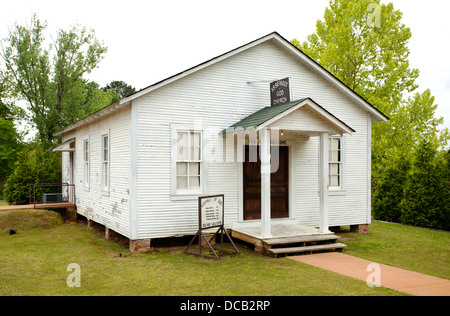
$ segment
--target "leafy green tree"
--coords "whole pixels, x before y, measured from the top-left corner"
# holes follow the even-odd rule
[[[413,93],[418,87],[415,81],[419,75],[419,70],[410,68],[408,43],[412,32],[401,21],[402,13],[394,8],[392,3],[381,5],[379,0],[331,0],[322,20],[316,22],[316,32],[312,34],[302,43],[295,39],[291,42],[326,68],[345,84],[374,105],[391,119],[386,123],[380,123],[373,126],[373,173],[376,179],[386,162],[397,154],[411,151],[423,133],[434,136],[443,149],[448,141],[448,130],[438,131],[437,126],[442,122],[442,118],[435,118],[436,105],[429,89],[406,99],[405,95]],[[372,23],[375,16],[379,23]]]
[[[22,113],[21,109],[15,106],[14,101],[15,96],[12,88],[11,87],[11,78],[7,72],[0,70],[0,182],[6,179],[8,175],[12,172],[17,153],[22,145],[21,140],[21,136],[15,128],[13,119],[17,116]]]
[[[316,32],[308,36],[306,41],[302,43],[295,39],[291,42],[327,69],[348,86],[367,100],[378,107],[383,113],[390,116],[401,101],[404,93],[414,91],[417,87],[415,80],[419,74],[418,69],[411,69],[408,60],[410,52],[407,45],[411,35],[411,30],[401,23],[402,13],[398,10],[394,10],[392,3],[380,5],[380,0],[331,0],[328,8],[326,8],[323,20],[318,20],[316,24]],[[370,22],[377,13],[379,21],[378,25]],[[379,10],[374,12],[378,5]]]
[[[400,204],[404,198],[403,189],[406,182],[407,175],[410,168],[410,158],[403,156],[393,161],[388,165],[385,166],[378,184],[375,191],[372,196],[372,210],[374,219],[392,222],[400,222],[402,214]]]
[[[44,146],[48,147],[53,139],[53,133],[64,126],[71,123],[85,115],[85,110],[81,108],[85,99],[74,101],[76,94],[73,90],[80,89],[80,85],[86,85],[87,81],[83,77],[97,67],[108,49],[95,38],[94,31],[87,31],[85,27],[74,26],[68,31],[60,30],[52,44],[47,44],[44,33],[47,26],[47,22],[42,22],[34,15],[29,26],[16,25],[9,31],[9,37],[5,39],[1,55],[5,62],[8,73],[12,75],[12,84],[19,99],[27,101],[28,109],[31,114],[29,119],[36,127]],[[72,102],[67,102],[70,97]]]
[[[420,143],[413,156],[411,169],[408,173],[404,189],[404,197],[400,204],[401,210],[401,222],[405,224],[446,230],[450,230],[450,199],[448,162],[444,158],[436,149],[432,143],[425,138]]]
[[[112,81],[103,88],[104,91],[112,91],[116,93],[117,97],[115,101],[122,98],[126,97],[134,93],[136,90],[135,88],[122,81],[118,81],[114,80],[116,81]]]
[[[20,136],[17,132],[12,121],[4,118],[0,116],[0,182],[6,179],[8,175],[12,172],[17,155],[17,152],[20,150],[21,146]]]
[[[410,173],[411,160],[424,138],[431,144],[431,148],[437,152],[448,144],[449,134],[448,129],[438,129],[444,119],[435,117],[436,105],[430,91],[417,92],[416,80],[419,75],[419,71],[410,67],[408,43],[412,32],[401,22],[402,14],[399,10],[394,10],[393,4],[380,4],[380,0],[331,0],[322,20],[316,22],[316,32],[307,37],[306,41],[302,43],[295,39],[292,43],[322,65],[345,84],[386,114],[391,119],[386,123],[382,122],[372,126],[372,180],[374,216],[388,220],[402,220],[401,206],[404,196],[403,186],[408,182],[406,175]]]
[[[29,200],[30,184],[43,183],[59,183],[61,180],[61,156],[50,153],[46,150],[45,151],[39,142],[35,142],[30,146],[21,150],[18,154],[18,158],[15,164],[15,169],[8,178],[3,193],[4,198],[11,204],[28,204]],[[40,200],[42,197],[43,190],[39,190],[36,200]]]

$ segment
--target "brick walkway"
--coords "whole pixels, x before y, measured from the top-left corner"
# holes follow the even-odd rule
[[[435,277],[382,264],[379,264],[381,286],[417,296],[450,296],[450,280]],[[365,281],[377,270],[371,269],[368,270],[368,265],[374,262],[367,260],[336,252],[314,254],[298,256],[291,256],[287,258],[325,269],[361,280]]]

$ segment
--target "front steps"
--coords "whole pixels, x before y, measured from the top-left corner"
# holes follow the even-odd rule
[[[284,255],[305,254],[309,254],[321,251],[340,251],[347,246],[341,243],[336,242],[340,237],[333,234],[329,234],[325,235],[309,236],[304,236],[285,238],[279,238],[262,240],[263,247],[266,253],[272,257],[276,257]]]
[[[252,231],[243,229],[237,230],[232,230],[232,235],[233,237],[244,241],[253,244],[256,252],[274,257],[301,254],[308,254],[325,251],[341,251],[347,245],[336,242],[341,238],[333,233],[325,234],[321,234],[317,231],[297,225],[296,228],[299,231],[294,231],[293,228],[284,231],[289,231],[289,234],[278,233],[271,238],[262,238]]]

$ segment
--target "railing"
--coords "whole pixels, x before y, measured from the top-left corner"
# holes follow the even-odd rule
[[[30,204],[36,205],[37,204],[65,203],[70,203],[75,204],[75,185],[66,183],[46,183],[42,184],[30,184],[29,190],[29,194]],[[56,188],[58,189],[48,189],[51,188]]]

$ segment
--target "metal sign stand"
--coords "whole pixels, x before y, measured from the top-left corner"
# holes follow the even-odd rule
[[[199,229],[185,250],[186,253],[216,259],[220,258],[215,250],[223,251],[229,253],[234,253],[238,254],[240,253],[225,228],[223,219],[224,217],[224,195],[216,195],[214,196],[198,197],[199,207]],[[218,226],[218,229],[214,235],[208,240],[202,230],[213,228]],[[220,231],[220,241],[221,247],[213,247],[210,242],[215,238]],[[233,247],[233,249],[229,249],[223,248],[223,245],[224,233]],[[202,239],[204,240],[212,253],[212,255],[206,254],[203,253]],[[199,252],[190,251],[189,249],[193,244],[198,236],[198,244]],[[209,201],[215,203],[213,207],[206,207]]]

